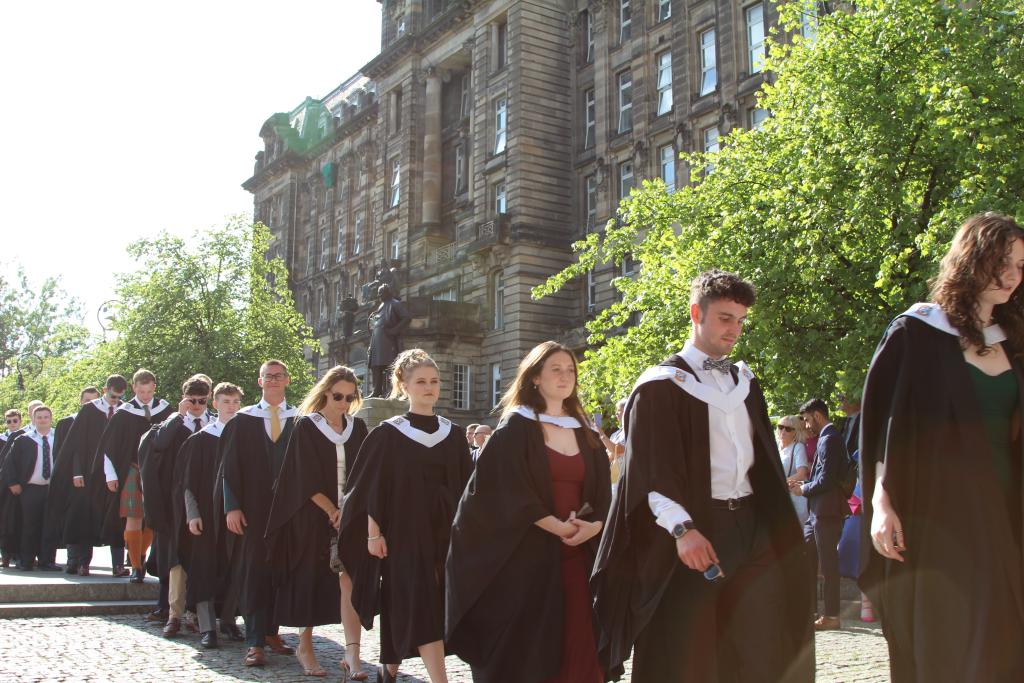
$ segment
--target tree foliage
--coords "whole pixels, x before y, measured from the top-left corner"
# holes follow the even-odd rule
[[[610,398],[625,395],[640,371],[681,347],[688,335],[689,279],[710,266],[736,271],[756,283],[759,298],[735,355],[746,360],[761,377],[774,410],[792,412],[805,397],[859,392],[875,345],[889,320],[912,303],[927,298],[927,284],[958,225],[970,214],[996,209],[1024,219],[1024,0],[988,0],[982,3],[942,3],[929,0],[864,0],[821,18],[816,40],[777,40],[771,44],[769,64],[777,79],[760,94],[760,105],[773,113],[760,131],[732,130],[719,153],[682,155],[692,172],[692,184],[670,194],[660,181],[646,182],[621,205],[618,219],[577,245],[578,261],[535,290],[536,297],[550,294],[599,263],[632,255],[643,264],[635,278],[616,280],[622,299],[590,324],[592,344],[581,367],[581,382],[592,409]],[[803,2],[781,6],[781,35],[798,34]],[[621,332],[631,313],[642,312],[642,322]]]
[[[304,358],[304,347],[319,344],[295,307],[287,283],[287,271],[282,259],[265,259],[271,233],[261,224],[251,225],[237,217],[220,229],[202,232],[187,240],[166,234],[137,241],[128,247],[129,256],[137,263],[137,270],[119,276],[112,340],[99,343],[84,353],[67,353],[47,356],[42,373],[26,380],[26,387],[11,404],[23,404],[33,397],[47,401],[59,416],[76,410],[81,387],[101,384],[109,374],[120,373],[129,378],[141,366],[156,373],[160,395],[176,404],[182,381],[200,371],[217,381],[229,381],[241,385],[249,398],[260,396],[256,380],[260,364],[268,358],[277,358],[288,364],[292,375],[291,395],[303,395],[312,384],[311,368]],[[0,401],[14,389],[11,377],[0,383]]]

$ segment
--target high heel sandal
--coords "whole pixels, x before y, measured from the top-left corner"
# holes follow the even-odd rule
[[[300,651],[296,657],[306,676],[317,677],[326,677],[327,673],[318,663],[314,668],[310,668],[303,659],[304,653]]]
[[[366,681],[368,678],[368,674],[366,671],[360,670],[353,673],[352,666],[344,658],[340,663],[340,667],[342,671],[342,683],[349,681]],[[353,643],[346,643],[346,655],[349,648],[354,645],[359,646],[358,642]],[[357,658],[356,666],[359,666],[359,661]]]

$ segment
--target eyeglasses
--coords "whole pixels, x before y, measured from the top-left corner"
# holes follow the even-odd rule
[[[110,398],[115,400],[119,400],[122,398],[123,394],[124,393],[116,394],[108,391],[107,396]]]
[[[6,424],[16,424],[20,423],[20,419],[16,418],[10,418],[12,419],[7,419],[5,420]]]
[[[206,405],[209,398],[203,397],[187,397],[187,400],[194,405]]]
[[[330,395],[333,400],[337,402],[345,401],[349,403],[353,403],[359,398],[358,394],[346,394],[336,393],[332,392]]]
[[[282,381],[289,376],[285,373],[275,373],[271,374],[267,374],[261,376],[264,381]]]
[[[795,431],[793,427],[781,424],[780,424],[776,426],[778,430],[787,432],[787,433]]]

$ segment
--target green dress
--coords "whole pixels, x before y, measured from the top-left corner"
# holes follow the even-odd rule
[[[1011,457],[1012,447],[1011,422],[1018,403],[1018,386],[1015,372],[1011,369],[994,376],[987,374],[969,362],[968,364],[989,444],[993,468],[999,483],[1006,497],[1008,506],[1012,506],[1019,500],[1020,476],[1019,467]]]

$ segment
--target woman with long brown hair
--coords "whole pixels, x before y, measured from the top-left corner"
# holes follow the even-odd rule
[[[282,625],[302,627],[296,656],[307,675],[322,676],[327,674],[316,660],[312,642],[312,627],[342,622],[346,638],[345,659],[341,663],[343,679],[364,680],[369,676],[359,670],[360,623],[350,601],[352,583],[342,567],[332,567],[331,551],[335,541],[333,532],[340,527],[340,508],[348,472],[354,468],[357,454],[367,434],[367,428],[363,420],[354,416],[362,402],[356,376],[350,368],[338,365],[332,368],[316,383],[297,410],[298,415],[278,477],[266,532],[268,553],[275,578],[275,620]]]
[[[374,617],[380,613],[381,666],[377,680],[386,683],[396,680],[399,665],[406,657],[420,656],[432,683],[446,683],[444,635],[444,564],[455,507],[473,466],[463,429],[433,412],[442,387],[437,365],[422,349],[402,351],[393,364],[392,398],[408,398],[409,412],[384,421],[367,435],[352,475],[352,486],[343,506],[339,545],[340,559],[353,576],[352,603],[367,629],[372,628]]]
[[[453,527],[447,566],[446,629],[449,649],[471,665],[476,683],[545,681],[601,683],[605,678],[598,664],[591,595],[588,581],[610,500],[609,463],[597,435],[589,425],[577,394],[576,359],[568,348],[550,340],[535,347],[520,364],[517,376],[501,401],[502,421],[478,457],[474,474],[461,499]]]
[[[930,303],[916,304],[890,324],[874,356],[866,383],[862,410],[861,455],[864,512],[860,582],[880,616],[889,647],[893,683],[924,681],[1024,681],[1024,660],[1019,641],[1024,629],[1024,606],[1021,545],[1021,462],[1024,455],[1019,424],[1024,387],[1024,301],[1020,286],[1024,269],[1024,231],[1011,217],[991,212],[971,217],[960,227],[933,283]]]

